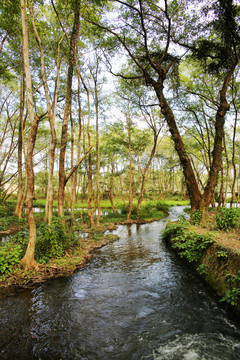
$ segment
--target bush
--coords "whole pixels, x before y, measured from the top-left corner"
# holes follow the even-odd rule
[[[37,230],[36,254],[35,257],[38,262],[47,262],[51,258],[58,258],[64,255],[65,250],[69,247],[75,243],[75,234],[71,230],[69,221],[67,220],[64,226],[59,217],[53,217],[51,228],[47,223],[43,222]]]
[[[191,222],[193,225],[197,225],[200,224],[203,218],[203,214],[202,210],[196,210],[192,212],[191,217]]]
[[[167,214],[169,213],[169,206],[165,203],[160,202],[162,201],[158,201],[155,203],[155,207],[158,211],[162,211]]]
[[[20,260],[22,256],[22,248],[20,244],[10,243],[12,242],[7,242],[7,243],[0,246],[0,276],[4,279],[9,274],[10,274],[15,266],[20,264]]]
[[[129,210],[129,204],[123,204],[119,205],[119,206],[121,214],[126,215],[128,214]],[[130,214],[135,215],[137,214],[137,207],[135,206],[133,206],[132,211],[133,212]]]
[[[171,239],[173,249],[176,249],[180,256],[181,257],[186,259],[189,263],[198,261],[204,253],[205,251],[214,241],[213,235],[208,233],[204,234],[199,234],[192,232],[187,231],[187,225],[183,223],[178,224],[171,224],[166,227],[163,232],[163,239],[168,240],[166,239]]]
[[[222,208],[217,212],[216,217],[216,222],[218,229],[228,231],[232,229],[234,229],[239,228],[240,222],[239,210],[238,209],[228,208]]]

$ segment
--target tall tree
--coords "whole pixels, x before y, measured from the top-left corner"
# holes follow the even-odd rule
[[[59,178],[58,201],[58,212],[60,216],[64,216],[64,195],[66,182],[65,167],[65,159],[67,142],[68,126],[69,118],[71,109],[72,95],[72,90],[73,72],[76,61],[76,49],[78,38],[80,23],[80,0],[76,0],[74,6],[74,20],[73,25],[70,42],[67,79],[66,88],[65,106],[64,111],[64,116],[62,124],[61,142],[60,147],[59,170]]]
[[[34,181],[33,153],[36,139],[38,124],[38,118],[34,110],[33,101],[32,82],[30,66],[29,55],[29,47],[28,32],[27,21],[26,2],[25,0],[21,0],[21,12],[22,26],[23,46],[23,50],[24,66],[26,78],[26,97],[28,113],[30,118],[30,131],[28,139],[27,148],[26,166],[27,180],[26,203],[26,212],[28,220],[29,232],[29,240],[26,252],[21,261],[25,269],[33,268],[37,266],[37,264],[34,258],[36,239],[36,226],[34,217],[33,212],[33,203]]]
[[[112,35],[110,45],[111,52],[117,41],[126,52],[130,62],[136,68],[130,73],[126,70],[118,75],[126,79],[137,79],[154,89],[162,113],[167,123],[177,151],[182,167],[191,203],[192,209],[203,207],[207,209],[211,201],[221,164],[222,144],[223,139],[225,115],[229,108],[226,96],[230,80],[240,58],[239,44],[240,44],[236,23],[237,6],[230,0],[226,1],[213,1],[210,10],[214,9],[215,21],[208,24],[206,32],[206,23],[197,22],[198,13],[193,9],[188,13],[186,1],[178,1],[150,2],[142,0],[126,1],[116,0],[121,16],[118,22],[113,24],[109,18],[100,24],[94,23]],[[215,135],[211,166],[207,183],[202,194],[199,188],[192,165],[184,143],[173,111],[164,91],[164,86],[170,87],[169,79],[173,79],[174,71],[184,54],[178,56],[175,43],[188,50],[192,50],[206,61],[218,66],[218,70],[222,69],[222,83],[215,96],[218,100],[218,107],[215,117]],[[216,59],[213,52],[221,48],[224,55],[224,62],[221,57]],[[225,38],[232,38],[231,43],[227,42]],[[214,36],[217,30],[218,36]],[[200,37],[202,41],[197,43]]]

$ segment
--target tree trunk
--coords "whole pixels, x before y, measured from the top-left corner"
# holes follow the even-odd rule
[[[76,200],[76,194],[75,177],[76,171],[75,173],[71,178],[71,198],[70,203],[71,213],[71,217],[74,218],[74,211]],[[72,114],[70,114],[71,132],[71,168],[73,168],[74,164],[74,130]]]
[[[96,153],[97,157],[96,170],[96,189],[95,200],[98,211],[98,213],[96,223],[98,225],[100,221],[101,214],[100,199],[100,188],[99,184],[100,168],[100,153],[99,134],[99,128],[98,103],[98,99],[97,80],[95,76],[94,80],[94,84],[95,102],[96,122]]]
[[[116,210],[114,206],[113,199],[113,188],[114,182],[113,184],[114,178],[114,162],[112,162],[111,165],[111,175],[110,182],[109,193],[109,197],[112,209],[115,214],[116,214]]]
[[[234,71],[240,59],[240,51],[234,60],[231,68],[226,75],[223,84],[222,88],[220,92],[220,101],[216,115],[215,122],[215,133],[213,155],[213,159],[211,165],[210,172],[207,184],[204,191],[203,198],[203,203],[205,208],[208,209],[210,203],[214,192],[215,187],[217,183],[217,179],[218,173],[221,168],[222,154],[223,147],[222,144],[224,136],[224,132],[225,116],[230,107],[226,99],[226,95],[228,87],[230,81]]]
[[[58,212],[59,216],[64,217],[64,202],[65,180],[65,157],[67,142],[68,123],[71,109],[72,91],[72,86],[73,72],[75,61],[75,55],[78,36],[80,24],[80,2],[81,1],[77,0],[74,13],[74,21],[73,28],[71,36],[70,45],[70,52],[68,65],[68,69],[66,89],[66,96],[64,112],[64,116],[62,126],[61,142],[60,147],[59,170],[59,178],[58,201]]]
[[[23,126],[24,104],[24,91],[25,87],[24,82],[24,69],[23,50],[21,45],[21,66],[20,75],[21,79],[20,94],[20,109],[19,124],[19,128],[18,149],[18,188],[17,201],[15,210],[15,214],[20,220],[22,216],[21,205],[21,204],[23,197],[23,168],[22,170],[23,163],[22,159],[23,145]]]
[[[27,180],[26,203],[26,211],[28,220],[29,230],[29,240],[26,252],[22,260],[21,261],[25,269],[35,268],[37,264],[34,258],[36,239],[36,227],[34,218],[33,213],[33,203],[34,181],[33,154],[35,143],[38,125],[37,117],[34,112],[33,103],[32,84],[29,59],[28,42],[27,15],[26,14],[26,5],[25,0],[21,0],[21,13],[22,23],[23,45],[24,66],[26,77],[27,103],[28,112],[30,119],[30,131],[28,139],[27,148],[26,168]]]
[[[154,131],[154,142],[152,150],[148,161],[146,165],[142,175],[142,179],[141,186],[140,195],[138,199],[137,208],[137,212],[139,212],[140,208],[140,206],[144,197],[145,189],[145,182],[147,173],[152,162],[152,160],[154,156],[156,150],[158,135],[156,131]]]
[[[237,170],[236,172],[235,154],[235,144],[236,130],[238,114],[236,106],[234,100],[233,102],[234,109],[235,111],[235,115],[233,131],[233,137],[232,141],[233,147],[232,152],[232,156],[233,174],[233,181],[231,191],[231,201],[230,205],[232,208],[235,198],[235,189]]]
[[[129,144],[128,148],[129,156],[129,192],[128,196],[129,200],[129,210],[127,215],[127,219],[128,223],[130,221],[130,217],[133,209],[133,188],[132,181],[133,183],[132,168],[132,158],[131,139],[131,122],[130,117],[129,119],[127,115],[127,124],[128,138]]]
[[[183,171],[188,192],[190,200],[191,205],[191,209],[194,210],[199,209],[201,202],[201,194],[199,190],[197,182],[191,164],[191,162],[188,156],[180,134],[177,127],[174,115],[165,98],[163,94],[163,82],[158,82],[154,87],[160,103],[161,111],[165,118],[167,123],[174,142],[175,148],[178,154]]]

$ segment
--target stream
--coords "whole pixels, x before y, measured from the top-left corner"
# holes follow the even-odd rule
[[[96,251],[93,259],[87,267],[68,278],[52,280],[32,290],[20,291],[13,295],[1,296],[0,301],[0,359],[42,359],[65,360],[79,359],[130,360],[134,359],[189,360],[240,360],[240,327],[219,305],[215,297],[192,271],[184,266],[173,251],[166,246],[158,236],[165,226],[167,218],[157,222],[141,225],[121,226],[113,233],[119,235],[120,239]],[[169,216],[171,220],[177,219],[184,207],[173,207]]]

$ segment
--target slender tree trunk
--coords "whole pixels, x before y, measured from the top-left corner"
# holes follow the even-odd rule
[[[74,13],[74,21],[73,28],[71,36],[70,45],[70,52],[68,65],[68,69],[66,89],[66,98],[64,112],[64,116],[62,126],[61,142],[60,147],[59,170],[59,178],[58,201],[58,212],[59,216],[64,216],[64,201],[65,179],[65,158],[67,142],[68,123],[71,109],[72,91],[72,86],[73,72],[75,61],[75,55],[78,36],[79,32],[80,22],[80,2],[81,1],[77,0]]]
[[[92,203],[92,162],[91,151],[88,156],[88,172],[87,170],[88,176],[88,214],[91,228],[94,228],[94,209],[93,211],[91,207]],[[89,92],[87,93],[88,97],[88,119],[87,130],[88,142],[88,146],[91,147],[91,143],[90,124],[90,103]]]
[[[50,95],[49,94],[46,74],[45,70],[44,53],[42,43],[38,32],[35,23],[34,12],[29,0],[28,0],[28,4],[30,12],[31,20],[36,40],[38,44],[40,52],[41,73],[45,94],[47,105],[47,110],[51,132],[51,138],[49,150],[49,163],[48,182],[46,199],[45,214],[45,222],[48,218],[49,225],[51,225],[53,209],[53,177],[55,156],[56,140],[55,121],[57,101],[59,81],[60,67],[60,46],[63,36],[58,45],[57,71],[57,75],[55,85],[55,90],[54,95],[53,106],[51,107]]]
[[[113,198],[113,194],[114,178],[114,163],[112,160],[111,167],[111,175],[110,182],[109,193],[109,197],[111,204],[112,209],[115,214],[116,214],[116,210],[114,206]]]
[[[93,228],[94,226],[94,211],[91,207],[92,203],[92,161],[91,152],[89,152],[88,159],[88,165],[86,160],[86,165],[88,180],[88,214],[90,223],[90,227]],[[80,72],[79,68],[77,68],[79,78],[80,78],[85,90],[87,94],[88,112],[87,132],[88,144],[90,150],[92,147],[91,143],[90,124],[91,117],[90,98],[90,94],[88,89]],[[84,149],[85,147],[85,137],[83,143]]]
[[[221,166],[221,171],[220,169],[221,177],[221,182],[219,194],[218,205],[219,209],[222,205],[223,207],[224,199],[224,195],[223,197],[224,189],[224,177],[223,166]]]
[[[128,196],[129,200],[129,210],[127,215],[127,219],[128,223],[130,221],[130,217],[133,209],[133,186],[132,181],[133,183],[132,168],[132,158],[131,139],[131,122],[130,118],[127,117],[127,125],[128,137],[129,145],[128,143],[129,161],[129,192]]]
[[[74,218],[74,211],[76,200],[76,188],[74,179],[75,177],[76,171],[75,173],[71,178],[71,199],[70,203],[71,213],[71,217]],[[72,115],[70,113],[71,131],[71,168],[75,167],[74,166],[74,128]]]
[[[22,260],[21,261],[25,269],[29,269],[38,266],[34,258],[36,239],[36,227],[34,218],[33,213],[33,203],[34,181],[33,154],[37,131],[38,125],[37,117],[34,112],[33,103],[32,85],[29,59],[28,42],[28,33],[27,24],[26,5],[25,0],[21,0],[21,12],[22,24],[23,44],[24,66],[26,77],[27,103],[28,112],[30,119],[30,131],[28,139],[27,148],[26,168],[27,180],[26,203],[26,211],[28,220],[29,230],[29,240],[26,252]]]
[[[80,78],[78,75],[78,116],[79,128],[77,146],[77,163],[79,163],[81,154],[81,145],[82,125],[82,120],[81,107],[80,88]],[[75,204],[77,200],[77,186],[78,174],[76,170],[72,178],[72,203],[71,207],[72,217],[74,217],[74,210]]]
[[[232,207],[234,202],[235,196],[235,189],[237,170],[236,172],[235,154],[235,142],[236,134],[237,118],[238,118],[237,114],[237,110],[234,100],[233,103],[234,108],[235,112],[235,115],[233,131],[233,137],[232,142],[233,146],[232,151],[232,156],[233,174],[233,179],[231,191],[231,201],[230,206]]]
[[[158,135],[156,131],[154,133],[154,141],[153,148],[152,148],[150,156],[148,161],[143,172],[142,177],[141,186],[140,195],[138,199],[137,208],[138,213],[140,209],[140,206],[144,197],[145,191],[145,182],[147,173],[152,162],[152,160],[156,151],[156,150]]]
[[[20,109],[19,124],[19,128],[18,149],[18,188],[17,201],[15,210],[15,214],[20,220],[22,216],[21,205],[21,204],[23,197],[23,168],[22,170],[23,163],[22,159],[23,147],[23,126],[24,104],[24,91],[25,87],[24,82],[24,69],[23,50],[21,45],[21,66],[20,75],[21,79],[20,94]]]
[[[100,153],[99,134],[99,122],[98,103],[98,97],[97,80],[98,79],[94,78],[94,84],[95,102],[96,122],[96,153],[97,157],[96,170],[96,188],[95,201],[97,206],[98,212],[96,223],[98,225],[100,221],[101,214],[100,199],[100,187],[99,183],[100,169]]]

